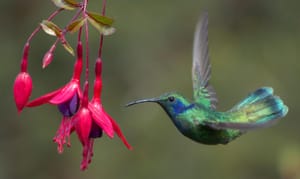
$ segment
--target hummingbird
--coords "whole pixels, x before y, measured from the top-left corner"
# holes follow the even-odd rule
[[[229,110],[224,112],[220,112],[215,109],[218,101],[214,88],[208,83],[211,75],[211,66],[209,58],[208,41],[208,13],[204,12],[197,24],[194,36],[192,73],[193,91],[193,101],[189,100],[179,93],[173,92],[165,93],[158,97],[138,100],[130,102],[126,106],[130,106],[141,103],[152,102],[159,104],[168,115],[178,130],[185,136],[199,143],[210,145],[227,144],[248,131],[259,128],[268,127],[275,123],[281,118],[285,116],[288,112],[288,108],[278,96],[273,95],[273,89],[270,87],[262,87],[251,93]]]

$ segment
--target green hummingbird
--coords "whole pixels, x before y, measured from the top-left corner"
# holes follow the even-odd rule
[[[229,110],[225,112],[216,111],[217,98],[214,90],[209,82],[211,71],[211,67],[209,59],[208,46],[208,14],[204,13],[201,17],[197,25],[194,37],[193,54],[192,79],[193,83],[193,91],[194,101],[191,101],[179,94],[174,92],[166,93],[158,97],[133,101],[127,104],[126,106],[130,106],[138,103],[151,102],[157,103],[163,108],[179,131],[185,136],[197,142],[210,145],[221,144],[226,144],[250,130],[270,126],[286,115],[288,111],[288,108],[278,96],[273,95],[273,89],[270,87],[262,87],[251,93],[244,99]]]

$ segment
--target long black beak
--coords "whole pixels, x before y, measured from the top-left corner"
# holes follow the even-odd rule
[[[150,98],[148,99],[143,99],[130,102],[125,105],[127,107],[137,104],[141,103],[150,102],[157,102],[160,100],[157,98]]]

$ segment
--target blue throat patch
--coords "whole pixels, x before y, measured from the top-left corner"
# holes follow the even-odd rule
[[[176,100],[176,101],[173,105],[173,107],[175,115],[177,115],[184,112],[189,109],[193,108],[195,105],[196,104],[191,104],[187,106],[184,105],[180,100]]]

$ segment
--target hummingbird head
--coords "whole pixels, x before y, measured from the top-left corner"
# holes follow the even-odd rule
[[[126,104],[127,107],[130,106],[141,103],[150,102],[158,103],[168,114],[171,117],[173,117],[182,112],[183,112],[191,106],[191,103],[185,98],[181,95],[173,92],[174,93],[166,93],[158,97],[154,98],[143,99],[130,102],[131,103]]]

